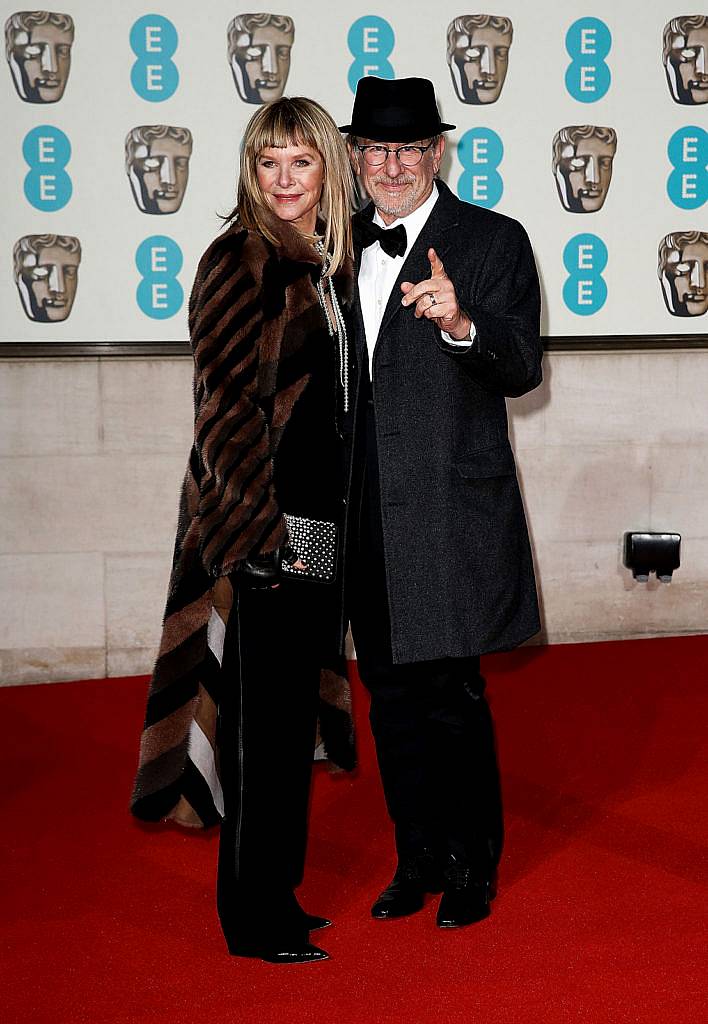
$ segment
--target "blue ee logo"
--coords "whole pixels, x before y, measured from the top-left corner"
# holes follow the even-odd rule
[[[348,34],[348,47],[355,59],[351,65],[348,74],[348,83],[351,91],[355,93],[358,80],[371,75],[392,80],[395,76],[394,70],[388,59],[394,47],[395,39],[393,30],[388,22],[380,17],[371,15],[362,17],[353,23]]]
[[[601,275],[608,262],[608,252],[605,243],[596,235],[589,233],[575,235],[566,245],[563,254],[564,265],[569,275],[563,287],[563,297],[566,307],[577,315],[586,316],[594,314],[602,308],[607,298],[607,285]]]
[[[130,33],[130,45],[137,58],[131,70],[131,82],[136,93],[142,98],[151,102],[161,102],[171,97],[177,89],[179,82],[179,71],[171,59],[178,47],[178,34],[172,22],[160,15],[145,15],[134,23]]]
[[[156,235],[147,238],[141,243],[136,252],[135,262],[142,279],[138,286],[136,296],[138,305],[144,314],[154,319],[166,319],[174,315],[181,308],[183,300],[183,290],[176,276],[182,270],[183,260],[181,249],[174,240],[166,236]]]
[[[701,207],[708,197],[708,133],[702,128],[695,126],[688,126],[675,131],[668,144],[668,156],[673,168],[667,182],[667,191],[671,202],[678,207],[691,210]]]
[[[72,194],[72,184],[71,179],[65,168],[71,157],[71,145],[66,135],[58,128],[48,125],[42,125],[31,130],[26,136],[23,143],[23,156],[30,168],[24,180],[24,193],[29,203],[35,208],[42,211],[61,210],[69,201]]]
[[[491,209],[500,201],[503,191],[503,180],[497,169],[502,160],[504,151],[501,139],[492,129],[478,127],[469,130],[462,137],[458,146],[458,155],[460,162],[465,169],[458,182],[458,194],[461,199]]]
[[[601,99],[609,90],[611,79],[611,72],[605,61],[611,49],[611,34],[606,24],[597,18],[585,17],[573,22],[566,35],[566,50],[572,59],[565,76],[566,87],[571,96],[580,102],[591,103]]]

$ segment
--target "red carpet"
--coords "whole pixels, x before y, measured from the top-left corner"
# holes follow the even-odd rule
[[[707,1020],[705,923],[708,636],[530,649],[484,660],[499,738],[508,828],[499,892],[491,919],[463,931],[442,933],[434,927],[434,904],[405,922],[373,922],[368,905],[392,871],[391,839],[373,763],[363,692],[357,690],[361,765],[356,779],[317,772],[304,903],[311,911],[332,915],[337,924],[320,937],[333,959],[310,967],[277,967],[227,957],[216,920],[213,893],[217,837],[135,824],[126,812],[146,684],[137,679],[0,689],[3,729],[3,930],[0,1009],[3,1022],[119,1024],[307,1023],[562,1024],[566,1022],[692,1024]]]

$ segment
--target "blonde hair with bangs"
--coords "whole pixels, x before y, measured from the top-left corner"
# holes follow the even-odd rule
[[[236,208],[231,216],[246,228],[257,231],[275,245],[278,241],[269,228],[265,213],[270,212],[257,179],[257,158],[265,148],[298,145],[313,147],[319,154],[324,164],[324,181],[319,213],[325,225],[324,246],[331,259],[326,276],[332,276],[353,252],[351,218],[354,207],[354,190],[353,173],[343,137],[329,114],[316,101],[303,97],[284,97],[263,105],[253,116],[246,127],[241,146],[240,169]]]

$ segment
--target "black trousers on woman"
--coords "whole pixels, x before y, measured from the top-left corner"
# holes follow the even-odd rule
[[[349,602],[352,630],[360,675],[371,696],[370,718],[388,811],[394,823],[399,861],[430,852],[443,864],[452,855],[482,878],[491,877],[498,862],[503,842],[503,820],[493,722],[484,693],[485,685],[478,658],[449,658],[406,664],[393,664],[381,518],[381,508],[373,404],[369,401],[366,413],[366,457],[356,556],[351,559],[353,579]]]
[[[293,890],[302,881],[306,844],[308,806],[318,707],[320,656],[317,642],[321,596],[317,584],[286,580],[274,589],[252,590],[237,581],[234,586],[234,604],[227,627],[222,668],[222,697],[219,708],[218,738],[225,813],[221,827],[217,884],[217,908],[228,945],[238,941],[305,940],[307,935]]]

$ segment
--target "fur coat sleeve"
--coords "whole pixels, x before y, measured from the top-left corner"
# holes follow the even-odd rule
[[[190,463],[198,496],[192,528],[198,532],[199,553],[206,572],[217,577],[230,573],[249,555],[273,551],[284,543],[288,534],[275,497],[272,475],[272,426],[264,411],[273,393],[266,365],[274,355],[265,351],[278,331],[277,318],[264,322],[262,276],[268,253],[264,242],[256,236],[230,231],[213,243],[202,258],[190,302],[190,335],[195,361],[194,395],[195,401],[194,449]]]

